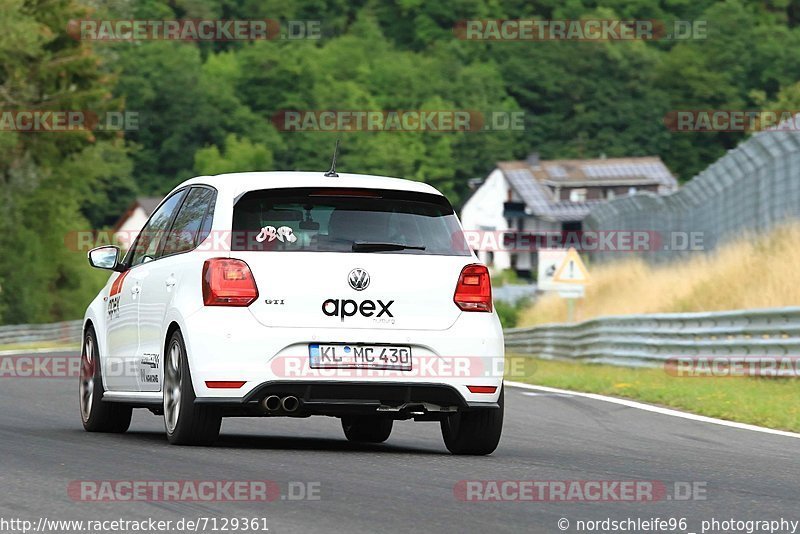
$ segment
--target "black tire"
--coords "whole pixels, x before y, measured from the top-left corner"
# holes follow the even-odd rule
[[[369,443],[381,443],[386,441],[389,437],[392,431],[393,425],[393,420],[387,417],[375,416],[349,416],[342,418],[342,428],[347,439],[352,442]]]
[[[86,330],[82,344],[79,383],[79,408],[84,429],[88,432],[123,433],[127,431],[130,425],[132,416],[132,407],[119,403],[103,402],[102,398],[105,391],[102,378],[101,363],[96,334],[90,325]]]
[[[461,455],[489,455],[497,448],[502,432],[504,409],[503,392],[502,388],[498,402],[500,408],[493,408],[457,413],[449,416],[441,422],[442,435],[447,448],[452,454]]]
[[[198,405],[194,403],[196,397],[193,389],[184,340],[180,331],[174,331],[167,345],[164,360],[164,411],[165,425],[168,441],[174,445],[209,445],[218,439],[222,422],[221,412],[218,407]],[[177,413],[173,411],[177,406]]]

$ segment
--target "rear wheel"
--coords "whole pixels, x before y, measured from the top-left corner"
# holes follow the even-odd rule
[[[104,393],[97,339],[93,329],[90,325],[86,331],[83,342],[81,356],[79,387],[79,400],[80,410],[83,426],[86,431],[91,432],[124,433],[129,428],[132,416],[132,408],[123,404],[106,402],[101,401]]]
[[[195,405],[195,396],[189,369],[184,340],[180,331],[175,331],[170,338],[167,348],[164,364],[164,414],[166,431],[169,442],[176,445],[205,445],[213,443],[218,438],[221,425],[221,412],[216,407]]]
[[[387,440],[391,433],[393,426],[393,420],[385,417],[377,416],[350,416],[342,418],[342,426],[346,437],[349,441],[367,443],[381,443]]]
[[[446,447],[451,453],[459,455],[487,455],[492,453],[498,445],[502,431],[504,410],[503,391],[502,388],[498,402],[500,408],[493,408],[457,413],[449,416],[441,422],[441,429]]]

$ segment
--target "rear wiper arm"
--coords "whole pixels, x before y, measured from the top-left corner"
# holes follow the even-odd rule
[[[425,246],[408,244],[393,242],[389,242],[355,241],[352,246],[352,252],[373,252],[388,251],[411,250],[420,250],[424,251],[426,248]]]

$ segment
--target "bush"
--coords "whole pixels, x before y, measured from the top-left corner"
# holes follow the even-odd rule
[[[504,301],[495,301],[494,304],[496,310],[503,328],[513,328],[517,326],[521,311],[529,305],[529,301],[526,299],[521,299],[514,304],[510,304]]]
[[[518,276],[515,270],[511,269],[505,269],[505,270],[492,274],[492,285],[496,287],[500,287],[504,285],[518,284],[525,282],[520,281]]]

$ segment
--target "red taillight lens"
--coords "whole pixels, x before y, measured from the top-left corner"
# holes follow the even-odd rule
[[[492,294],[490,276],[486,266],[479,264],[472,264],[464,267],[460,274],[454,297],[455,304],[463,311],[492,312]]]
[[[474,394],[494,394],[497,388],[494,386],[467,386],[469,391]]]
[[[259,293],[251,271],[248,265],[243,261],[235,259],[216,258],[205,261],[203,272],[203,297],[205,306],[229,306],[244,307],[248,306],[258,298]]]
[[[242,387],[247,382],[243,381],[206,381],[206,386],[210,389],[238,389]]]

